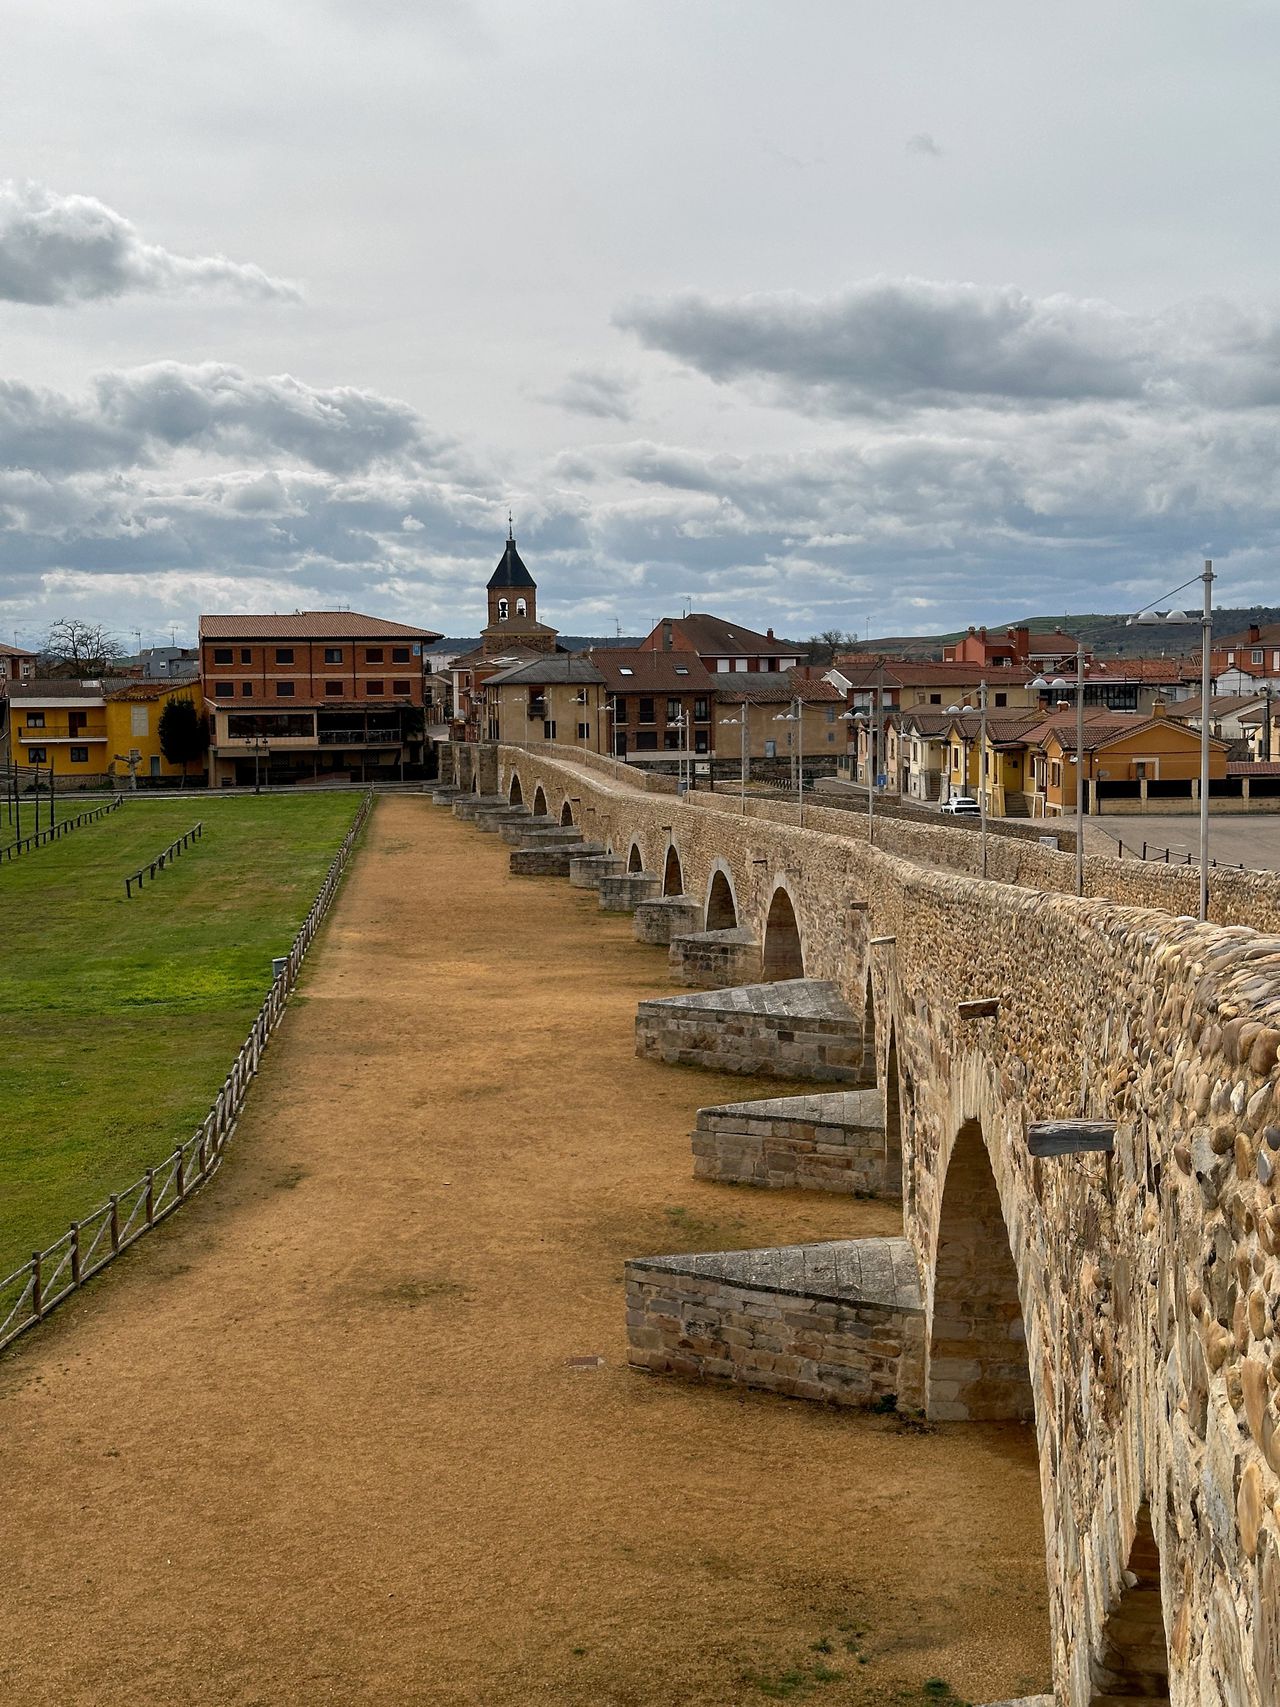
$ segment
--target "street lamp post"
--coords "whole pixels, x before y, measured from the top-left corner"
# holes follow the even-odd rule
[[[799,825],[803,826],[803,700],[798,697],[792,703],[796,710],[774,715],[774,720],[795,723],[797,727],[797,742],[794,754],[796,765],[798,812]]]
[[[1076,678],[1075,793],[1075,894],[1082,897],[1084,890],[1084,702],[1085,664],[1083,643],[1078,643],[1076,655]],[[1049,682],[1040,674],[1027,685],[1033,691],[1049,689],[1062,691],[1070,684],[1059,675]]]
[[[988,770],[987,747],[987,685],[984,677],[979,683],[980,711],[980,740],[979,793],[982,878],[988,877],[987,804]]]
[[[744,701],[742,717],[720,718],[720,727],[740,726],[741,732],[740,781],[740,813],[745,817],[746,784],[747,776],[747,706]]]
[[[1171,597],[1191,586],[1195,580],[1201,581],[1203,589],[1202,613],[1199,619],[1202,631],[1202,680],[1200,734],[1200,879],[1199,920],[1207,923],[1209,900],[1209,783],[1212,618],[1212,588],[1215,577],[1211,560],[1205,559],[1202,573],[1172,590]],[[1146,625],[1191,623],[1197,619],[1176,608],[1162,612],[1149,607],[1129,619],[1130,624]]]

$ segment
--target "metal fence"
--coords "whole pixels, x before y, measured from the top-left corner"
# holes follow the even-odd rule
[[[54,824],[51,828],[36,832],[0,848],[0,863],[7,862],[32,849],[62,838],[67,833],[117,810],[123,803],[123,796],[108,804],[82,812],[71,818]]]
[[[198,1130],[163,1161],[90,1214],[0,1282],[0,1350],[37,1323],[121,1253],[176,1209],[216,1171],[237,1124],[248,1088],[295,985],[301,964],[333,899],[349,856],[373,806],[373,791],[367,792],[349,829],[210,1110]]]
[[[195,839],[202,839],[203,823],[199,820],[189,831],[185,832],[155,858],[124,879],[127,899],[131,898],[132,886],[136,883],[140,891],[148,874],[154,882],[157,871],[163,871],[167,863],[172,863]]]

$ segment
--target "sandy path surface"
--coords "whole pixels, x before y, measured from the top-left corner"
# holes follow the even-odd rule
[[[892,1210],[818,1195],[735,1190],[691,1181],[688,1133],[698,1104],[755,1093],[749,1082],[663,1068],[632,1056],[635,1001],[668,990],[663,958],[561,881],[510,878],[505,845],[410,797],[384,799],[265,1066],[222,1174],[206,1193],[0,1362],[0,1700],[31,1704],[312,1703],[722,1707],[790,1695],[837,1704],[915,1702],[931,1676],[978,1702],[1043,1686],[1048,1668],[1043,1557],[1034,1446],[1027,1430],[978,1426],[914,1433],[892,1420],[641,1375],[625,1368],[621,1266],[626,1255],[893,1231]],[[606,1365],[579,1371],[566,1360],[598,1351]]]

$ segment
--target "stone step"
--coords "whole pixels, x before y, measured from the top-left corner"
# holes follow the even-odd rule
[[[507,829],[514,829],[516,833],[514,838],[516,846],[523,849],[550,846],[581,844],[585,840],[583,832],[574,826],[564,826],[532,827],[528,821],[512,826],[502,826],[504,839],[509,839],[506,835]],[[604,844],[595,844],[602,849]]]
[[[865,1083],[862,1029],[834,982],[801,978],[641,1001],[636,1018],[636,1054],[670,1064],[706,1067],[715,1071],[816,1082]]]
[[[453,801],[453,811],[455,816],[464,821],[474,821],[482,812],[500,808],[507,804],[503,796],[484,796],[471,794],[459,796]]]
[[[669,953],[670,973],[676,982],[704,989],[724,988],[759,981],[762,968],[761,946],[748,929],[732,928],[673,936]]]
[[[920,1405],[923,1387],[924,1314],[915,1257],[906,1238],[841,1241],[761,1250],[633,1259],[625,1265],[629,1360],[635,1367],[734,1382],[772,1392],[848,1406],[867,1406],[892,1396],[905,1405]]]
[[[692,1139],[695,1177],[764,1187],[826,1190],[864,1196],[901,1197],[901,1161],[897,1157],[889,1179],[883,1097],[876,1088],[722,1104],[699,1109]]]
[[[636,907],[634,917],[634,933],[637,941],[668,948],[674,935],[686,933],[701,922],[702,907],[693,897],[682,895],[659,897],[642,902]]]
[[[476,814],[474,820],[477,829],[486,833],[497,833],[505,823],[526,823],[529,818],[528,809],[521,807],[512,808],[508,806],[492,810],[484,810]]]

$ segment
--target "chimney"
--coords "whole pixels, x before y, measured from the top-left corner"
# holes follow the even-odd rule
[[[1167,707],[1166,703],[1163,699],[1157,698],[1152,702],[1151,715],[1154,718],[1161,718],[1167,716]]]
[[[975,635],[976,629],[974,625],[969,625],[967,631],[970,636]]]
[[[769,627],[766,631],[766,638],[772,641],[775,637],[773,627]]]
[[[663,651],[668,652],[673,649],[673,636],[672,623],[669,621],[664,621],[662,628],[662,647]]]
[[[984,624],[978,631],[981,639],[985,642],[987,638],[988,631]]]
[[[1072,708],[1069,701],[1060,699],[1056,704],[1056,713],[1065,713],[1070,712]]]
[[[1250,644],[1257,644],[1261,639],[1261,633],[1260,626],[1255,623],[1251,623],[1248,631]]]

